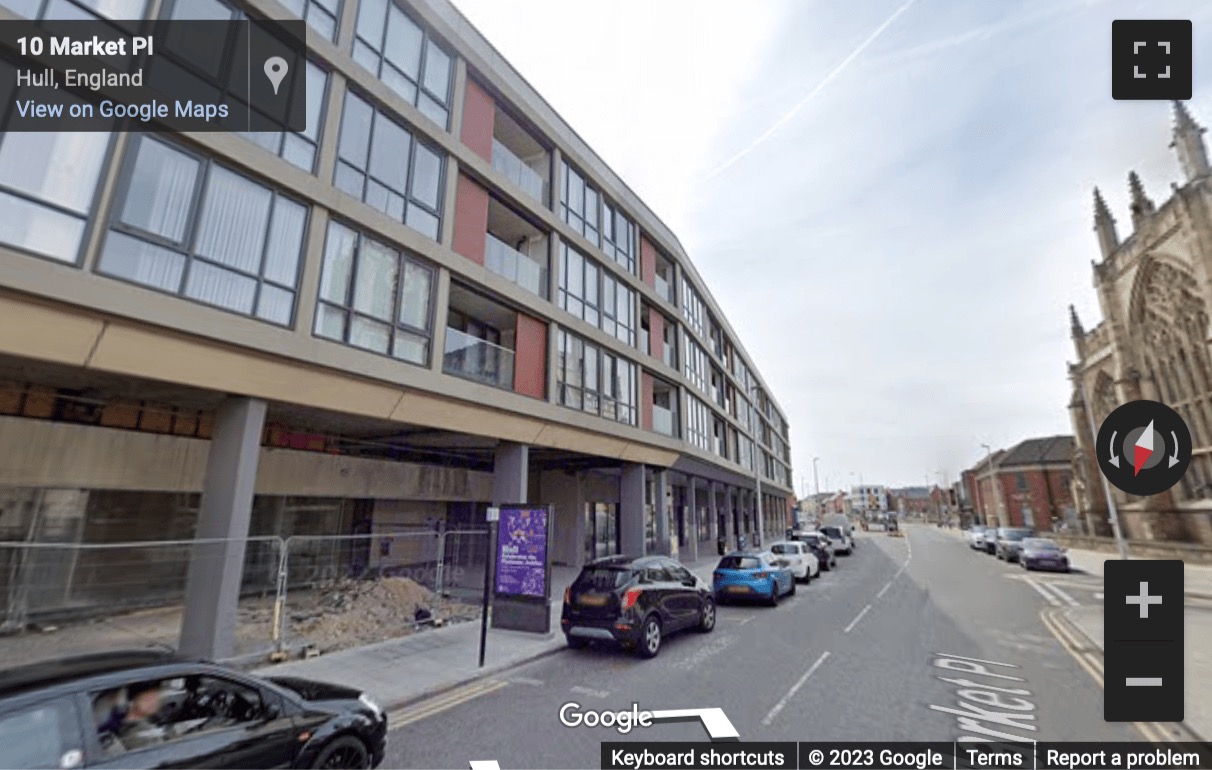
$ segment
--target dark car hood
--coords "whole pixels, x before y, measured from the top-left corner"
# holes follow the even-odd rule
[[[345,686],[293,677],[268,677],[269,681],[296,693],[306,700],[311,701],[343,701],[356,700],[362,695],[362,691]]]

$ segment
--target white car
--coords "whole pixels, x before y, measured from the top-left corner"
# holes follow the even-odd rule
[[[804,542],[782,540],[771,544],[770,551],[778,561],[783,562],[790,568],[795,578],[807,582],[820,575],[820,566],[818,558]]]
[[[842,555],[850,555],[853,550],[853,541],[840,527],[832,526],[824,526],[817,530],[827,536],[834,545],[835,552]]]

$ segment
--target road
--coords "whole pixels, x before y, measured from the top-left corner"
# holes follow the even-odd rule
[[[394,715],[386,768],[467,768],[469,760],[497,760],[502,768],[599,768],[602,740],[707,741],[699,722],[663,723],[621,735],[612,728],[565,727],[557,716],[562,705],[571,702],[596,711],[722,707],[744,741],[953,741],[965,736],[1046,741],[1109,741],[1142,739],[1131,725],[1104,723],[1100,687],[1042,622],[1041,612],[1051,607],[1101,603],[1101,582],[1088,576],[1029,573],[972,550],[954,533],[923,526],[909,526],[905,539],[862,533],[855,554],[777,607],[724,606],[713,634],[684,634],[668,639],[658,659],[643,661],[613,650],[568,650]]]

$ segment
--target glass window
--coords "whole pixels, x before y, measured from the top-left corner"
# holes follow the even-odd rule
[[[76,263],[111,136],[103,133],[36,132],[11,132],[0,130],[0,209],[0,243],[63,262]],[[0,129],[7,123],[6,110],[15,110],[16,99],[25,98],[26,90],[21,88],[0,103]],[[0,83],[15,83],[16,69],[0,61]]]
[[[81,757],[72,765],[62,764],[66,754],[73,749],[79,749],[81,742],[74,721],[74,713],[70,707],[61,700],[36,704],[0,714],[0,744],[3,748],[3,767],[20,768],[54,768],[79,765]]]
[[[314,334],[418,364],[427,364],[431,334],[431,311],[433,291],[433,270],[399,251],[333,221],[328,228]]]
[[[0,7],[6,8],[19,16],[31,19],[42,18],[58,20],[82,20],[103,19],[122,20],[142,18],[145,12],[146,0],[0,0]]]
[[[128,156],[124,179],[114,206],[115,214],[97,268],[100,273],[194,299],[207,304],[286,326],[291,324],[308,211],[304,206],[255,181],[161,141],[146,136],[137,139]]]
[[[634,274],[636,269],[634,249],[634,237],[635,229],[632,223],[621,210],[616,209],[608,203],[604,203],[602,209],[602,228],[603,242],[602,247],[606,254],[613,259],[630,273]]]
[[[702,336],[706,336],[706,309],[700,296],[687,279],[683,277],[682,285],[683,301],[683,315],[689,324],[693,328]]]
[[[607,419],[632,425],[636,425],[636,388],[638,380],[635,363],[605,351],[563,330],[557,332],[557,387],[559,403],[565,406],[601,415]]]
[[[704,402],[693,396],[687,395],[687,439],[694,446],[705,451],[713,451],[713,421],[711,411]]]
[[[364,0],[359,9],[353,53],[355,60],[376,75],[386,85],[444,129],[448,128],[453,74],[453,57],[393,0]]]
[[[281,0],[282,4],[292,11],[296,16],[303,19],[322,37],[330,41],[335,41],[338,29],[338,22],[341,11],[341,0]]]
[[[597,191],[586,182],[583,176],[565,161],[563,165],[564,187],[560,210],[561,218],[577,232],[583,235],[596,246],[600,246],[598,223],[600,213],[599,209],[600,201]]]
[[[560,243],[561,265],[557,300],[561,308],[591,324],[599,327],[612,336],[631,346],[636,344],[637,325],[636,296],[634,291],[590,259],[580,254],[565,243]]]
[[[314,172],[318,154],[317,150],[326,107],[328,73],[312,62],[308,62],[306,72],[306,128],[301,132],[239,132],[247,139],[306,171]]]
[[[709,380],[709,365],[706,351],[692,339],[689,333],[685,333],[684,347],[685,375],[703,393],[710,393]]]
[[[379,112],[357,95],[351,93],[346,96],[338,145],[338,160],[334,181],[335,186],[434,240],[439,239],[443,178],[442,155],[416,139],[408,129]]]

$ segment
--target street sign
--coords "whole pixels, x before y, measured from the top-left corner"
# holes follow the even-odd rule
[[[489,522],[494,522],[499,521],[500,513],[500,507],[488,507],[487,512],[487,516],[486,520]]]

